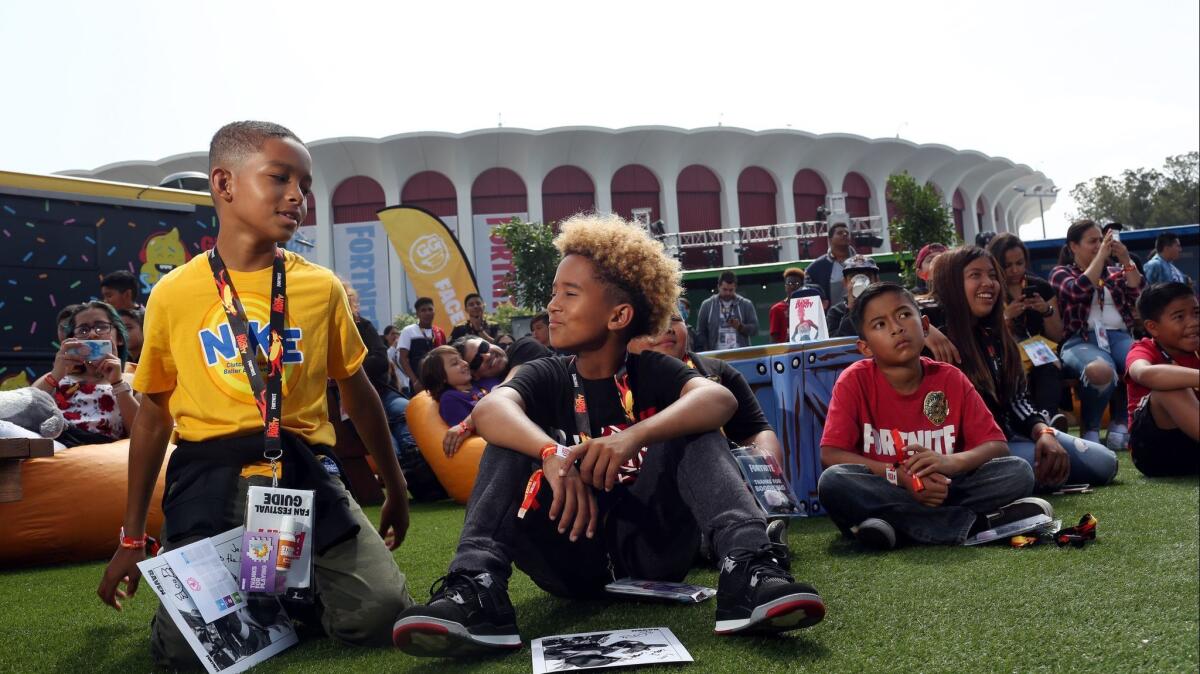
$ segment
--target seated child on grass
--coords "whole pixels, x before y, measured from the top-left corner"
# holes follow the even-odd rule
[[[1018,346],[1010,330],[1005,324],[1005,304],[1002,300],[1004,273],[997,260],[981,247],[968,246],[949,250],[938,257],[930,283],[931,297],[937,303],[925,312],[958,348],[961,358],[958,366],[972,383],[1006,437],[1010,453],[1030,463],[1034,470],[1037,487],[1050,491],[1066,482],[1105,485],[1113,480],[1119,468],[1115,453],[1103,445],[1076,437],[1051,427],[1046,411],[1036,408],[1031,400]]]
[[[1147,476],[1194,475],[1200,472],[1200,405],[1197,395],[1200,380],[1200,304],[1192,290],[1185,283],[1173,282],[1153,286],[1142,293],[1136,305],[1148,336],[1135,343],[1127,355],[1126,370],[1131,437],[1130,442],[1131,457],[1136,468]]]
[[[851,314],[859,338],[858,347],[866,358],[843,370],[834,388],[821,442],[822,472],[818,486],[820,501],[843,534],[855,536],[865,547],[888,550],[900,542],[923,544],[960,544],[975,533],[1033,515],[1053,513],[1047,501],[1029,497],[1035,482],[1030,463],[1009,455],[1004,435],[970,381],[955,367],[920,356],[929,319],[922,317],[912,294],[897,283],[874,283],[860,295]]]
[[[771,552],[764,516],[743,483],[725,438],[716,432],[735,412],[735,396],[675,359],[650,351],[631,356],[626,349],[631,338],[663,332],[676,305],[680,278],[678,265],[643,230],[614,216],[584,215],[567,220],[555,242],[563,257],[557,268],[549,308],[551,346],[576,355],[533,360],[478,404],[473,414],[480,433],[489,443],[481,460],[456,555],[427,604],[402,612],[393,629],[396,646],[413,655],[448,656],[519,648],[521,641],[507,587],[513,563],[545,591],[568,598],[602,598],[605,585],[620,576],[679,582],[689,573],[704,531],[722,563],[715,612],[717,633],[785,631],[818,623],[825,613],[817,592],[786,573]]]

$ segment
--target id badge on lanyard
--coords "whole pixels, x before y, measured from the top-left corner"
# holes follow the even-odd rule
[[[312,537],[314,498],[313,490],[279,489],[279,463],[283,455],[281,434],[284,320],[286,309],[285,257],[282,250],[277,250],[273,263],[268,343],[262,346],[267,355],[266,378],[255,360],[259,344],[249,328],[248,318],[225,265],[215,246],[209,253],[209,259],[218,293],[234,338],[251,391],[264,423],[264,458],[269,464],[272,476],[271,487],[249,487],[247,496],[246,535],[262,532],[275,534],[276,582],[271,583],[268,592],[280,592],[290,588],[307,588],[311,582],[311,546],[304,543]]]

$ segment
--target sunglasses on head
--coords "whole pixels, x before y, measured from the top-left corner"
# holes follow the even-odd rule
[[[490,342],[482,339],[476,353],[469,363],[469,369],[473,371],[477,370],[482,364],[484,358],[491,348]]]

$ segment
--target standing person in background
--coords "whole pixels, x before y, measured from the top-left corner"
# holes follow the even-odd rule
[[[791,294],[799,289],[804,285],[805,277],[805,272],[797,267],[786,268],[783,274],[784,284],[784,298],[772,306],[769,311],[769,333],[774,343],[783,343],[788,341],[789,311],[789,305]]]
[[[1124,375],[1126,358],[1133,341],[1132,334],[1134,326],[1133,310],[1142,284],[1142,276],[1132,261],[1127,250],[1112,231],[1102,235],[1099,227],[1091,220],[1080,220],[1069,227],[1058,265],[1051,271],[1050,282],[1056,291],[1064,325],[1061,356],[1069,373],[1080,378],[1081,417],[1080,426],[1084,440],[1098,441],[1103,412],[1113,395],[1119,396],[1106,442],[1110,449],[1123,449],[1128,437],[1124,388],[1116,385]],[[1106,263],[1113,254],[1121,263],[1120,267],[1108,268]]]
[[[1155,242],[1155,255],[1145,264],[1143,269],[1147,286],[1164,283],[1177,282],[1192,285],[1192,280],[1176,267],[1174,263],[1180,256],[1182,252],[1182,245],[1178,235],[1170,232],[1165,232],[1158,235]]]
[[[455,341],[461,337],[472,336],[480,337],[494,343],[499,337],[499,326],[487,322],[484,317],[484,303],[482,297],[477,293],[467,294],[464,304],[468,317],[466,321],[454,327],[450,336],[450,342]]]
[[[844,300],[844,292],[842,282],[843,273],[842,262],[855,253],[851,245],[851,239],[848,227],[845,223],[836,223],[829,226],[828,233],[828,241],[829,249],[827,253],[813,261],[806,270],[807,282],[821,288],[824,299],[828,302],[827,307],[834,305]]]
[[[144,309],[143,305],[138,303],[139,293],[139,281],[133,273],[123,270],[118,270],[104,276],[101,282],[101,296],[103,300],[115,309]]]
[[[129,354],[128,363],[136,364],[139,360],[143,341],[143,330],[144,310],[138,309],[120,309],[118,313],[126,330],[126,344]]]
[[[423,389],[423,383],[418,374],[420,370],[420,363],[426,354],[436,347],[446,345],[448,341],[443,330],[432,323],[435,317],[435,307],[432,299],[427,297],[419,297],[414,304],[414,310],[417,316],[418,322],[407,326],[401,331],[396,346],[396,360],[410,383],[411,391],[414,395]]]
[[[992,238],[987,249],[1003,269],[1006,292],[1004,318],[1016,341],[1023,342],[1040,337],[1050,342],[1049,348],[1055,352],[1063,337],[1063,326],[1056,293],[1049,283],[1029,271],[1029,252],[1020,238],[1011,233],[1002,233]],[[1061,395],[1061,362],[1034,365],[1028,358],[1023,358],[1023,366],[1026,372],[1030,398],[1035,408],[1051,413],[1050,425],[1061,431],[1067,431],[1066,416],[1056,413]]]
[[[697,351],[724,350],[749,346],[750,340],[758,331],[758,323],[756,311],[751,301],[737,294],[737,277],[732,271],[721,272],[718,283],[718,292],[704,301],[699,309],[697,321]]]
[[[912,290],[915,295],[924,295],[929,293],[929,283],[932,273],[933,264],[936,258],[948,250],[946,246],[940,243],[929,243],[920,249],[915,259],[917,282]]]

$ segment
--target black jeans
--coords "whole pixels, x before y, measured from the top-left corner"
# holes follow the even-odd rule
[[[514,563],[544,590],[558,596],[589,597],[602,596],[605,583],[624,576],[651,580],[682,581],[694,561],[702,531],[712,541],[719,559],[736,549],[757,550],[768,547],[765,518],[743,482],[724,437],[714,431],[649,447],[636,482],[599,494],[601,523],[594,538],[570,542],[568,536],[557,532],[558,523],[547,519],[553,492],[544,478],[538,496],[542,507],[516,518],[527,480],[539,464],[525,455],[489,444],[484,452],[451,571],[489,574],[504,587]]]

